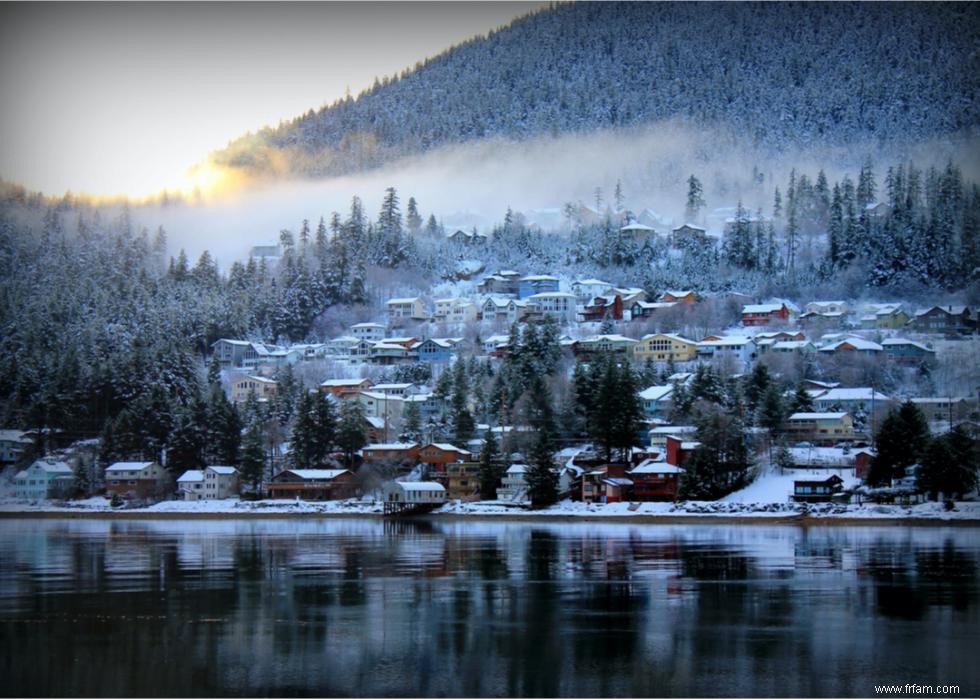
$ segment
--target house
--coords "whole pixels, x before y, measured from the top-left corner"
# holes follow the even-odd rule
[[[628,307],[628,312],[630,320],[639,320],[651,317],[657,313],[677,306],[677,302],[649,302],[641,300],[634,300]]]
[[[388,300],[386,305],[387,309],[389,324],[398,324],[407,320],[416,321],[427,320],[424,307],[424,303],[420,297],[408,297],[406,298],[396,298]]]
[[[835,474],[827,477],[819,476],[794,479],[793,499],[798,502],[830,502],[834,495],[842,491],[843,487],[843,479]]]
[[[415,463],[419,456],[419,445],[413,442],[409,443],[391,443],[369,444],[362,448],[360,453],[365,462],[374,461],[385,461],[393,463]]]
[[[977,321],[972,315],[969,307],[948,305],[949,306],[934,306],[930,308],[918,311],[908,324],[912,329],[918,332],[951,335],[975,333],[977,327]]]
[[[574,323],[576,312],[575,298],[571,293],[554,291],[538,293],[526,297],[529,314],[548,316],[555,318],[560,323]]]
[[[690,223],[686,223],[671,230],[671,241],[672,245],[676,246],[686,241],[697,243],[707,243],[706,229]]]
[[[865,211],[869,217],[876,218],[887,216],[891,211],[891,207],[884,202],[866,203]]]
[[[402,416],[405,400],[400,397],[372,391],[362,391],[348,397],[347,400],[354,400],[360,403],[366,416],[390,419],[398,419]]]
[[[604,291],[614,286],[607,282],[596,279],[586,279],[584,280],[576,280],[571,285],[571,292],[575,295],[577,300],[584,303],[598,296],[602,295]]]
[[[636,222],[622,226],[620,229],[620,234],[631,238],[641,245],[646,242],[655,240],[657,236],[657,232],[653,227]]]
[[[485,299],[479,308],[480,314],[480,318],[484,321],[500,321],[510,324],[518,321],[526,308],[526,303],[518,301],[512,298],[507,298],[496,296],[490,296]]]
[[[452,243],[467,245],[485,243],[488,239],[487,235],[479,232],[474,229],[470,231],[466,231],[462,229],[456,229],[455,231],[447,235],[447,240]]]
[[[689,290],[665,290],[657,299],[658,302],[667,303],[683,303],[690,304],[697,301],[697,295],[695,291]]]
[[[407,482],[403,481],[394,481],[384,485],[383,494],[385,502],[415,505],[441,505],[446,502],[447,494],[445,487],[438,482],[424,481]]]
[[[237,404],[246,403],[250,395],[254,395],[259,402],[266,402],[275,399],[278,389],[277,381],[260,376],[246,375],[234,379],[231,389],[231,401]]]
[[[628,308],[638,301],[647,301],[648,297],[644,289],[636,287],[610,287],[604,291],[602,295],[608,296],[617,295],[622,298],[623,308]]]
[[[510,339],[508,335],[502,335],[498,334],[489,336],[481,340],[480,347],[481,351],[486,355],[490,355],[502,347],[506,347]]]
[[[253,368],[267,357],[273,349],[261,343],[240,340],[220,339],[212,344],[212,351],[218,358],[219,364],[225,368]]]
[[[529,275],[519,279],[518,284],[518,298],[525,299],[533,296],[539,294],[559,291],[559,278],[551,275]]]
[[[648,430],[648,441],[651,450],[656,449],[662,452],[666,452],[666,441],[668,436],[673,436],[682,441],[684,437],[694,435],[697,431],[697,427],[692,425],[659,425]]]
[[[376,384],[370,388],[370,392],[402,398],[409,395],[421,392],[422,388],[411,382],[407,383],[388,383]]]
[[[603,503],[620,502],[629,498],[629,494],[633,484],[632,480],[626,477],[626,464],[606,464],[597,468],[584,471],[581,478],[581,501],[591,503]]]
[[[14,488],[15,496],[20,499],[38,500],[45,499],[63,499],[70,495],[74,487],[75,473],[68,463],[47,459],[40,459],[14,476]]]
[[[622,297],[617,294],[610,295],[601,295],[594,297],[591,302],[584,307],[581,313],[582,322],[597,322],[605,320],[623,320],[624,316],[624,309]]]
[[[373,341],[358,339],[352,336],[342,336],[326,341],[325,346],[326,356],[335,361],[342,362],[349,362],[352,364],[363,362],[370,353]]]
[[[416,347],[415,351],[419,361],[428,362],[449,362],[455,355],[462,338],[428,338]]]
[[[457,323],[473,321],[477,318],[478,310],[476,306],[470,301],[456,297],[451,298],[437,299],[434,302],[433,320],[437,322],[446,322]]]
[[[454,462],[458,462],[469,461],[472,457],[472,453],[467,450],[456,447],[454,445],[445,443],[430,443],[418,449],[418,460],[436,467],[439,470],[443,470],[444,465]]]
[[[478,292],[482,294],[492,294],[515,295],[518,293],[518,288],[520,276],[516,271],[508,270],[501,270],[493,274],[486,276],[482,282],[477,287]]]
[[[590,355],[595,353],[612,354],[622,354],[628,358],[632,355],[633,347],[637,344],[637,340],[616,334],[598,335],[577,340],[572,343],[572,349],[575,355]]]
[[[883,350],[883,346],[877,343],[857,337],[852,336],[845,339],[834,342],[818,349],[818,352],[825,355],[836,354],[844,352],[852,352],[859,355],[875,356]]]
[[[839,314],[843,315],[849,313],[849,308],[847,302],[843,301],[818,301],[814,302],[810,302],[805,305],[805,310],[808,313],[823,314]]]
[[[697,448],[701,446],[701,443],[697,441],[685,441],[677,436],[667,434],[665,444],[665,459],[666,463],[676,466],[683,466],[688,462]]]
[[[645,335],[633,348],[633,356],[638,361],[645,361],[649,359],[660,362],[684,362],[693,360],[697,354],[698,343],[675,334],[660,333]]]
[[[444,484],[448,499],[457,499],[470,500],[479,499],[479,476],[480,466],[479,462],[454,462],[444,465],[444,472],[437,474],[438,480]]]
[[[386,327],[382,324],[370,322],[354,324],[350,328],[351,336],[358,340],[364,340],[370,342],[374,342],[382,340],[386,333]]]
[[[808,355],[813,353],[816,349],[811,341],[805,340],[784,340],[772,342],[770,345],[761,344],[768,341],[759,341],[760,354],[762,351],[771,352],[775,355],[781,355],[785,354],[792,355]]]
[[[788,447],[787,451],[796,467],[810,469],[855,469],[855,475],[861,478],[859,471],[867,467],[866,463],[874,453],[868,448],[852,449],[848,447],[806,445],[799,447]]]
[[[329,379],[322,382],[319,387],[320,391],[324,393],[329,393],[339,399],[344,399],[362,391],[368,390],[374,385],[370,378],[352,378],[350,379]]]
[[[865,306],[859,320],[862,329],[896,329],[905,326],[910,319],[899,303],[886,303],[882,304],[869,304]]]
[[[258,259],[266,259],[272,261],[278,260],[281,256],[280,244],[274,242],[264,241],[252,246],[249,253],[250,257]]]
[[[853,419],[847,412],[799,412],[789,416],[785,423],[785,430],[791,438],[800,441],[808,441],[818,444],[831,446],[841,441],[849,441],[855,438]]]
[[[507,470],[501,481],[501,485],[497,490],[497,499],[500,501],[514,503],[529,503],[529,497],[528,484],[526,478],[529,466],[522,464],[512,464]]]
[[[800,326],[814,331],[818,331],[823,328],[839,328],[844,326],[846,317],[844,313],[838,312],[820,312],[806,311],[799,316],[797,321]]]
[[[162,496],[172,491],[172,480],[168,471],[162,466],[155,462],[116,462],[105,469],[106,492],[126,497],[145,498]]]
[[[373,364],[390,365],[417,361],[418,357],[414,348],[420,343],[413,339],[411,343],[398,342],[393,339],[389,338],[372,345],[368,361]]]
[[[890,338],[882,341],[881,345],[885,354],[892,358],[899,363],[909,363],[914,364],[922,362],[930,362],[935,360],[936,356],[936,351],[920,343],[910,340],[902,338]]]
[[[239,494],[239,474],[236,467],[224,465],[209,465],[204,470],[204,499],[210,500],[234,497]]]
[[[661,418],[668,414],[672,406],[672,397],[674,390],[674,385],[668,385],[666,386],[652,386],[639,392],[639,396],[644,410],[645,415],[649,418]]]
[[[784,323],[790,321],[790,308],[784,303],[769,303],[765,304],[753,304],[745,305],[742,310],[742,325],[747,327],[768,325],[782,322]]]
[[[651,502],[658,501],[676,501],[679,488],[680,477],[685,472],[684,468],[661,461],[646,459],[626,473],[632,481],[631,500]]]
[[[24,432],[20,430],[0,430],[0,463],[13,463],[19,460],[25,452],[33,444],[33,440]]]
[[[929,423],[936,423],[955,424],[968,419],[976,412],[976,400],[960,397],[919,397],[908,399],[922,411]]]
[[[177,491],[179,498],[186,501],[196,501],[204,499],[203,495],[204,479],[204,474],[203,470],[197,469],[192,469],[184,472],[176,481]]]
[[[354,493],[353,473],[346,469],[287,469],[276,474],[266,486],[267,496],[272,499],[293,499],[314,501],[335,500],[351,497]]]
[[[753,339],[745,336],[710,336],[697,343],[697,355],[709,358],[718,359],[730,357],[743,364],[748,364],[756,357],[756,347]]]
[[[420,419],[424,423],[439,417],[444,411],[447,403],[446,399],[440,398],[431,393],[422,393],[418,394],[405,396],[403,399],[403,407],[407,407],[408,403],[415,403],[419,408]]]
[[[835,388],[816,393],[813,397],[815,408],[819,411],[845,411],[854,416],[861,414],[869,415],[875,410],[882,418],[891,407],[892,399],[875,389],[865,387],[863,388]]]

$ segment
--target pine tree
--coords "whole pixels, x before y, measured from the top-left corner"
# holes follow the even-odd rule
[[[876,454],[872,460],[866,479],[870,486],[888,485],[890,481],[903,478],[908,467],[918,462],[928,442],[929,436],[928,425],[920,409],[908,400],[898,408],[891,410],[882,423],[875,440]]]
[[[253,490],[257,489],[263,475],[265,466],[265,455],[261,430],[258,425],[253,425],[246,431],[243,442],[241,464],[239,470],[242,482],[249,485]]]
[[[344,400],[341,406],[337,434],[337,444],[344,453],[346,462],[348,466],[352,465],[357,451],[366,444],[365,419],[363,408],[358,400]]]
[[[422,439],[421,416],[420,409],[418,403],[414,401],[410,401],[405,406],[403,413],[402,439],[411,442],[420,442]]]
[[[484,442],[480,457],[480,466],[478,476],[480,488],[480,498],[486,500],[496,498],[496,491],[500,484],[505,471],[504,466],[501,461],[496,440],[492,430],[488,428],[484,435]]]
[[[706,203],[703,197],[703,188],[701,182],[692,173],[687,182],[688,186],[688,190],[686,202],[685,215],[686,220],[693,223],[697,220],[700,210],[705,207]]]
[[[406,219],[406,225],[409,232],[413,235],[417,235],[421,230],[423,221],[418,211],[417,203],[414,197],[410,197],[407,204]]]
[[[949,499],[959,498],[977,486],[977,456],[975,442],[960,425],[950,433],[931,439],[923,452],[917,475],[917,488],[935,498],[941,495]]]
[[[558,493],[557,489],[558,483],[557,473],[555,472],[551,446],[548,439],[543,433],[539,433],[531,450],[531,462],[525,476],[528,487],[528,493],[532,508],[546,507],[557,502]]]
[[[815,408],[813,398],[806,389],[805,385],[801,383],[797,388],[787,408],[788,414],[793,414],[799,412],[814,412]]]
[[[758,424],[768,430],[771,437],[776,438],[782,430],[783,422],[786,416],[781,392],[774,383],[766,388],[762,396],[758,409]]]

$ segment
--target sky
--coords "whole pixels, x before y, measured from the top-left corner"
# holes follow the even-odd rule
[[[370,86],[378,76],[393,75],[470,37],[484,34],[545,3],[405,2],[253,3],[0,3],[0,177],[49,194],[76,193],[138,196],[194,186],[186,170],[238,136],[289,119]]]

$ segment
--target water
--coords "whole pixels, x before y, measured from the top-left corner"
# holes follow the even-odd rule
[[[397,523],[361,519],[177,521],[34,520],[0,520],[0,675],[5,696],[553,696],[874,695],[874,684],[959,685],[961,697],[980,694],[979,528],[714,525],[539,524],[453,521]]]

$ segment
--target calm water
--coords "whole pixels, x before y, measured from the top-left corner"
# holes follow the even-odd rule
[[[960,685],[962,697],[980,693],[980,529],[915,527],[681,526],[459,522],[389,523],[364,520],[230,520],[221,521],[0,520],[0,683],[6,695],[115,696],[279,695],[452,696],[874,695],[874,684]]]

